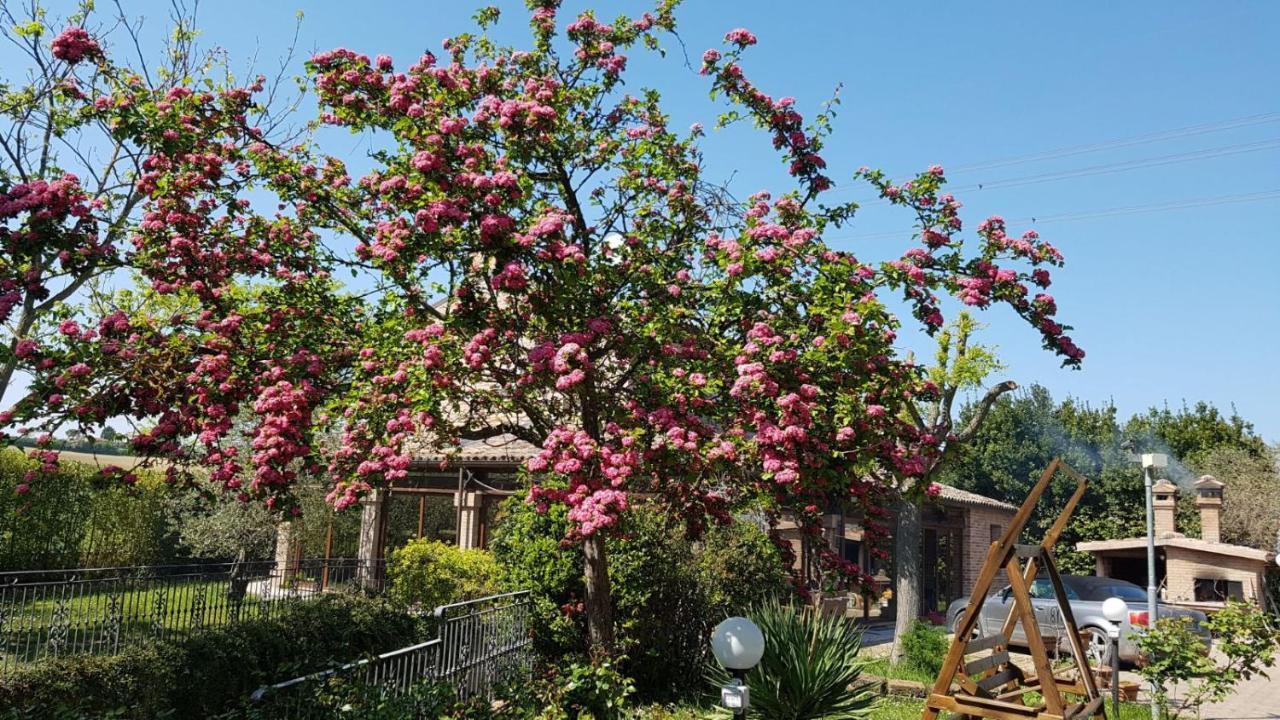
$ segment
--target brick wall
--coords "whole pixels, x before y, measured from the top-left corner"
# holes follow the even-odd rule
[[[982,507],[968,507],[966,514],[964,532],[963,561],[962,575],[963,593],[968,596],[972,591],[992,541],[992,526],[998,526],[997,536],[1006,530],[1014,515],[1014,511]]]
[[[1196,579],[1215,579],[1241,582],[1245,598],[1256,602],[1262,586],[1265,564],[1257,560],[1165,546],[1166,571],[1164,600],[1174,602],[1193,602],[1195,598],[1194,588]]]

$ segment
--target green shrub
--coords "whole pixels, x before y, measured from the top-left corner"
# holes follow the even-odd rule
[[[699,692],[708,654],[706,639],[710,628],[728,614],[785,591],[787,578],[776,549],[758,528],[738,523],[710,531],[698,545],[685,539],[684,529],[656,510],[639,504],[624,516],[617,535],[607,542],[618,644],[628,658],[619,668],[635,680],[638,700],[670,700]],[[585,653],[581,551],[560,545],[568,528],[566,509],[554,506],[542,515],[517,497],[505,503],[502,523],[497,526],[491,548],[500,565],[505,586],[530,589],[534,608],[532,619],[536,649],[542,657],[555,658]]]
[[[703,588],[714,622],[725,617],[743,614],[747,609],[761,605],[770,600],[784,597],[789,591],[789,576],[778,549],[762,529],[748,522],[735,522],[728,525],[712,527],[706,534],[697,551],[697,564],[698,582]]]
[[[611,585],[619,650],[627,657],[619,668],[635,680],[639,695],[644,701],[667,700],[697,692],[708,651],[707,636],[718,617],[708,604],[704,588],[700,585],[692,545],[684,538],[683,527],[650,508],[640,506],[623,516],[619,534],[608,541]]]
[[[764,655],[759,664],[746,674],[753,715],[768,720],[802,720],[821,718],[828,720],[850,720],[869,717],[876,699],[872,690],[855,688],[866,662],[859,657],[861,636],[847,618],[825,616],[812,609],[771,601],[752,611],[750,616],[760,628],[766,640]],[[707,677],[717,688],[729,682],[731,676],[722,668],[714,664]]]
[[[1153,627],[1136,636],[1137,646],[1147,659],[1138,672],[1154,686],[1154,700],[1162,709],[1164,717],[1178,717],[1178,710],[1190,709],[1198,716],[1200,707],[1205,703],[1220,702],[1228,697],[1237,685],[1259,675],[1265,677],[1280,648],[1280,630],[1269,615],[1253,605],[1233,600],[1205,621],[1204,626],[1214,637],[1214,656],[1209,656],[1189,617],[1167,617],[1158,619]],[[1172,701],[1170,693],[1174,684],[1179,686],[1177,704]]]
[[[96,467],[64,459],[54,475],[40,475],[25,494],[16,491],[26,480],[25,475],[39,466],[21,450],[0,446],[0,567],[10,570],[154,564],[175,560],[175,544],[169,539],[162,506],[170,490],[157,474],[141,472],[137,484],[131,487],[102,479]]]
[[[950,647],[945,632],[942,628],[916,620],[903,637],[903,657],[902,664],[907,668],[935,678],[941,669],[943,660]]]
[[[567,507],[553,504],[545,513],[539,513],[517,495],[502,503],[502,523],[496,526],[489,547],[498,562],[502,584],[509,589],[529,589],[533,610],[530,618],[535,649],[540,656],[554,658],[585,652],[585,622],[579,607],[585,595],[582,582],[583,566],[580,553],[560,545],[568,528]]]
[[[14,709],[1,717],[24,718],[94,717],[117,711],[124,718],[182,717],[210,717],[236,704],[258,687],[372,654],[408,645],[423,634],[418,621],[384,601],[350,596],[332,595],[285,605],[275,618],[252,620],[209,630],[185,639],[131,647],[114,657],[80,655],[44,661],[0,679],[0,706]]]
[[[493,556],[487,551],[478,549],[464,549],[438,541],[423,538],[412,541],[391,553],[387,561],[388,595],[397,602],[429,608],[492,594],[499,588],[499,568]]]
[[[551,671],[539,684],[541,690],[538,699],[543,708],[537,720],[615,720],[628,716],[629,698],[636,692],[633,682],[610,661],[602,660],[596,662],[570,661]]]

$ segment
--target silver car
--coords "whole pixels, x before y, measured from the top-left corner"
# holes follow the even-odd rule
[[[1147,625],[1147,592],[1142,588],[1125,580],[1087,576],[1062,576],[1063,583],[1077,627],[1087,636],[1086,652],[1092,665],[1108,665],[1111,660],[1111,646],[1104,630],[1105,622],[1102,612],[1102,602],[1111,597],[1119,597],[1128,604],[1129,611],[1121,626],[1120,657],[1122,661],[1135,662],[1140,654],[1133,640],[1134,628]],[[1056,642],[1065,651],[1068,647],[1064,632],[1064,624],[1048,577],[1039,577],[1029,587],[1036,619],[1047,646],[1052,648]],[[1010,588],[1006,586],[989,595],[983,602],[975,635],[999,634],[1013,604]],[[1193,619],[1193,628],[1209,646],[1210,638],[1202,623],[1206,618],[1205,613],[1158,603],[1159,617],[1188,616]],[[965,598],[952,602],[947,611],[948,629],[953,633],[969,600]],[[1010,639],[1010,643],[1025,646],[1027,637],[1019,622]]]

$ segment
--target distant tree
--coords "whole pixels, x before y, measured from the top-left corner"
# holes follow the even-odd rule
[[[249,559],[264,559],[269,557],[273,547],[278,519],[264,505],[237,501],[233,496],[218,492],[203,493],[189,491],[174,494],[164,505],[167,526],[192,558],[227,559],[242,557]]]
[[[1137,536],[1145,533],[1145,503],[1141,471],[1124,446],[1131,439],[1138,449],[1166,451],[1184,460],[1185,468],[1175,466],[1170,475],[1184,484],[1193,479],[1199,459],[1222,447],[1255,459],[1266,447],[1247,422],[1235,415],[1226,417],[1205,402],[1176,411],[1152,409],[1121,424],[1115,405],[1092,407],[1070,397],[1058,403],[1043,386],[1033,385],[996,403],[976,437],[959,451],[957,459],[946,466],[938,480],[1019,505],[1043,469],[1057,455],[1091,479],[1091,486],[1056,549],[1065,568],[1073,572],[1092,573],[1092,558],[1074,551],[1076,542]],[[1052,483],[1038,513],[1032,518],[1031,533],[1044,533],[1072,492],[1074,483],[1061,476]],[[1180,531],[1193,536],[1200,527],[1191,493],[1183,493],[1176,518]],[[977,408],[965,407],[961,417],[972,416]]]
[[[1212,475],[1226,484],[1222,512],[1222,536],[1224,541],[1269,550],[1275,547],[1280,529],[1280,451],[1271,446],[1261,457],[1239,447],[1221,446],[1202,454],[1193,462],[1196,472]]]

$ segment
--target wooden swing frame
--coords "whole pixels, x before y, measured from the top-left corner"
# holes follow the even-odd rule
[[[987,718],[994,720],[1082,720],[1092,717],[1105,718],[1104,702],[1088,664],[1083,643],[1070,606],[1052,549],[1087,489],[1088,479],[1057,457],[1047,467],[1004,533],[991,545],[966,608],[957,626],[941,671],[926,702],[921,720],[936,720],[940,712],[947,711],[962,719]],[[1042,570],[1048,574],[1062,617],[1065,632],[1079,679],[1055,676],[1033,608],[1028,588]],[[1048,485],[1060,470],[1076,481],[1076,489],[1039,545],[1020,545],[1016,543]],[[1008,580],[1013,602],[999,634],[972,638],[982,606],[996,578],[1002,571]],[[1022,623],[1036,675],[1028,676],[1009,659],[1008,640],[1017,622]],[[1024,692],[1038,691],[1044,699],[1041,705],[1026,705],[1023,699]],[[1081,696],[1082,700],[1068,704],[1062,697],[1066,694]],[[989,651],[985,656],[966,662],[966,657]]]

